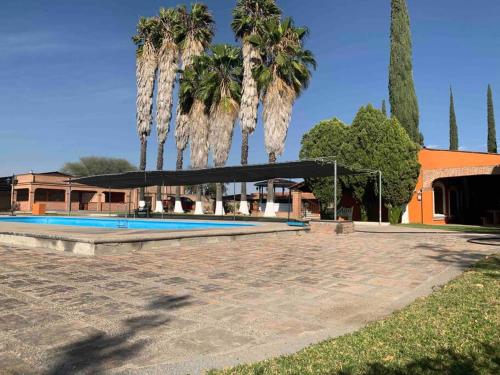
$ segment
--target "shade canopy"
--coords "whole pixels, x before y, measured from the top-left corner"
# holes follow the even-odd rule
[[[4,192],[5,191],[10,191],[12,186],[12,177],[0,177],[0,191]]]
[[[195,185],[219,182],[223,183],[234,182],[252,182],[280,178],[305,178],[334,176],[335,160],[316,159],[269,164],[261,164],[242,166],[232,166],[190,170],[168,171],[141,171],[124,173],[93,176],[71,179],[71,182],[106,188],[134,188],[152,186],[172,186]],[[376,171],[358,170],[337,164],[337,175],[347,175],[372,173]]]

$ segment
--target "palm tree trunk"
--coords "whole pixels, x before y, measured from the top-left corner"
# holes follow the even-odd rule
[[[156,168],[159,172],[163,170],[164,158],[164,142],[159,142],[158,144],[157,155],[157,163]],[[162,193],[162,186],[158,184],[156,194],[156,204],[155,211],[158,212],[163,212]]]
[[[209,118],[207,114],[205,104],[196,98],[189,113],[190,129],[189,134],[191,143],[190,148],[191,167],[194,169],[206,168],[208,163],[209,145]],[[200,188],[200,193],[196,201],[195,214],[203,215],[203,205],[201,199],[201,186]]]
[[[202,185],[197,185],[196,188],[196,190],[195,215],[203,215],[204,213],[204,211],[202,205]]]
[[[266,207],[265,211],[264,216],[269,217],[275,217],[276,215],[274,208],[274,181],[275,180],[272,179],[268,180],[267,192]],[[276,155],[274,152],[270,152],[272,153],[269,153],[269,163],[275,163],[276,161]]]
[[[141,144],[140,153],[140,164],[139,168],[141,171],[145,171],[146,169],[147,144],[147,135],[143,133],[141,136],[140,140]],[[140,201],[145,201],[145,188],[141,186],[140,191]]]
[[[221,216],[225,215],[225,213],[223,205],[223,197],[222,184],[220,183],[216,183],[216,204],[215,215],[219,215]]]
[[[180,186],[176,186],[175,195],[175,202],[174,213],[184,213],[182,206],[181,197],[181,188]],[[176,170],[182,170],[183,166],[183,150],[178,148],[177,153]]]
[[[177,73],[178,59],[178,47],[169,39],[165,39],[162,44],[159,54],[158,65],[159,74],[158,75],[157,114],[157,119],[156,123],[158,138],[157,169],[159,171],[163,170],[164,158],[164,145],[170,129],[170,123],[172,115],[173,101],[173,93],[175,81]],[[155,212],[163,212],[164,208],[161,194],[162,187],[157,185],[156,203]]]
[[[247,199],[247,183],[242,181],[241,186],[240,203],[239,212],[244,215],[250,215]],[[248,151],[249,147],[248,144],[249,136],[249,132],[245,130],[242,130],[242,135],[241,158],[241,165],[244,166],[248,164]]]

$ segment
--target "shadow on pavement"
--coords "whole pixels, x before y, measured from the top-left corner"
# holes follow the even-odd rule
[[[147,339],[137,336],[144,331],[167,325],[172,321],[172,317],[163,313],[178,309],[192,304],[191,297],[187,295],[181,296],[173,296],[167,295],[150,301],[146,306],[146,310],[155,312],[128,318],[121,321],[123,328],[118,334],[98,333],[64,346],[55,349],[57,358],[52,368],[45,373],[49,375],[78,374],[100,374],[120,365],[121,361],[128,360],[140,353],[148,343]]]

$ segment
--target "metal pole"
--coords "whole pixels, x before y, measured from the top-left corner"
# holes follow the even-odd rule
[[[233,181],[233,221],[237,220],[236,219],[236,201],[235,184],[236,186],[234,179]]]
[[[290,217],[291,203],[291,187],[289,187],[288,204],[288,221],[290,221]]]
[[[379,169],[378,174],[379,174],[378,178],[379,176],[379,225],[383,224],[382,223],[382,173]]]
[[[14,197],[14,190],[15,178],[15,174],[12,174],[11,185],[11,216],[14,216],[15,209],[14,204],[15,206]]]
[[[71,198],[72,192],[71,177],[69,180],[69,199],[68,212],[68,216],[71,216]]]
[[[130,212],[131,198],[132,191],[133,190],[129,189],[128,201],[127,208],[128,208],[127,213],[127,219],[130,215]]]
[[[164,212],[163,201],[162,197],[164,185],[164,181],[162,181],[162,184],[160,192],[160,198],[162,210],[161,216],[163,220],[164,217]]]
[[[335,159],[334,164],[334,221],[337,221],[337,162]]]
[[[111,216],[111,191],[109,186],[108,189],[108,215]]]

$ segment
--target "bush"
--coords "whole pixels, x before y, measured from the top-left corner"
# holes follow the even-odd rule
[[[301,158],[336,157],[339,164],[358,170],[380,170],[382,174],[382,199],[386,207],[393,207],[393,218],[400,216],[396,207],[400,210],[411,198],[419,173],[420,166],[418,162],[418,156],[419,146],[411,140],[406,132],[395,118],[389,119],[380,111],[369,105],[359,110],[351,126],[347,126],[338,119],[321,122],[304,135],[302,141]],[[350,191],[361,207],[361,211],[366,213],[365,218],[374,219],[373,214],[379,210],[371,209],[378,204],[378,179],[376,174],[359,174],[361,175],[343,176],[339,179],[339,197],[341,191]],[[332,178],[309,179],[307,181],[322,205],[333,201],[333,185]]]
[[[403,209],[401,206],[391,207],[390,206],[386,208],[388,208],[389,216],[389,220],[390,224],[394,224],[392,225],[398,224],[401,222],[402,212],[403,214]]]

